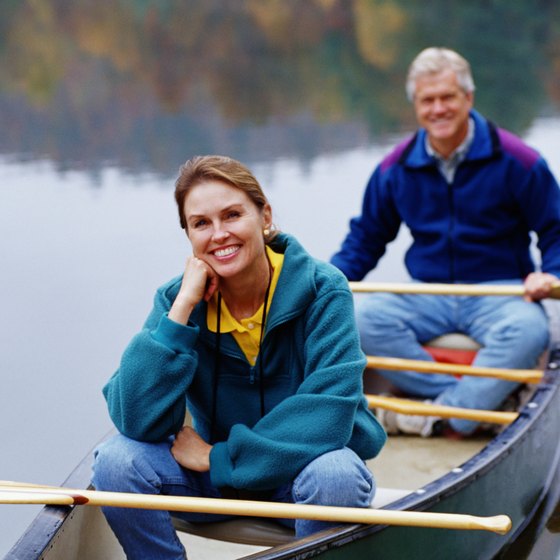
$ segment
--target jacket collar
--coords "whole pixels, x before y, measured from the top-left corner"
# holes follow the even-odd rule
[[[272,328],[278,324],[291,319],[303,313],[311,300],[315,297],[316,291],[314,280],[315,263],[296,238],[288,234],[279,233],[270,245],[273,250],[285,255],[284,262],[275,293],[270,308],[270,313],[268,321],[268,328]]]

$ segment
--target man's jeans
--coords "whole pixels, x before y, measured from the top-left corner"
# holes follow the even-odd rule
[[[142,443],[117,434],[99,447],[95,453],[93,484],[97,490],[170,495],[222,498],[220,491],[211,484],[209,474],[190,471],[181,467],[170,453],[171,440],[165,443]],[[318,457],[300,472],[292,484],[281,487],[266,496],[270,501],[357,507],[368,507],[376,490],[372,475],[362,460],[350,449],[345,448]],[[163,511],[106,507],[103,511],[111,527],[124,549],[129,559],[185,559],[185,552],[173,528],[169,512]],[[299,538],[334,525],[325,522],[306,520],[278,520],[294,529]],[[195,513],[173,513],[188,521],[205,522],[226,519],[232,517]]]
[[[436,337],[447,333],[458,332],[466,334],[483,346],[472,365],[484,367],[513,368],[533,368],[548,344],[548,321],[541,304],[525,302],[521,297],[499,296],[460,296],[400,295],[383,293],[369,296],[357,304],[357,317],[362,347],[365,354],[431,361],[431,357],[421,345]],[[410,371],[379,370],[381,374],[406,393],[423,398],[436,399],[439,404],[465,408],[496,409],[518,385],[514,382],[468,376],[458,379],[452,375],[426,374]],[[456,432],[470,434],[478,425],[474,422],[452,418],[450,425]],[[499,285],[511,282],[492,282]]]

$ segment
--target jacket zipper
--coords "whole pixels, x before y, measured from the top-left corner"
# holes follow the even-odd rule
[[[448,236],[449,271],[450,283],[454,283],[456,275],[455,270],[455,257],[453,237],[453,232],[455,228],[455,222],[456,218],[455,211],[453,182],[451,183],[447,183],[448,198],[450,221],[449,219]]]

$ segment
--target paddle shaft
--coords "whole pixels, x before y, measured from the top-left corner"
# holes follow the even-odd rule
[[[443,418],[458,418],[468,420],[506,425],[512,422],[518,417],[518,413],[511,412],[470,409],[431,404],[393,397],[389,397],[378,395],[365,395],[370,408],[381,408],[394,411],[398,413],[419,415],[424,416],[435,416]]]
[[[349,282],[350,289],[356,293],[363,293],[384,292],[400,294],[420,294],[443,295],[486,296],[523,296],[525,292],[524,285],[469,284],[414,283],[416,282],[406,283],[356,282]],[[555,299],[560,299],[560,283],[555,283],[549,297]]]
[[[483,377],[489,377],[519,382],[520,383],[536,383],[540,382],[543,376],[543,372],[539,370],[521,369],[508,369],[485,367],[481,367],[457,364],[442,363],[430,361],[385,357],[371,356],[367,356],[367,367],[372,368],[395,370],[411,370],[424,373],[437,374],[465,375]]]
[[[11,484],[7,483],[0,488],[0,503],[9,504],[24,504],[85,505],[148,509],[152,510],[185,511],[200,513],[279,518],[304,519],[342,523],[374,524],[470,530],[486,530],[501,534],[507,533],[511,527],[511,521],[507,516],[479,517],[471,515],[407,511],[379,510],[364,508],[354,508],[240,500],[138,494],[47,487]]]

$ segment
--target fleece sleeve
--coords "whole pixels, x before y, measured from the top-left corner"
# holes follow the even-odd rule
[[[186,410],[186,392],[197,366],[197,353],[193,350],[198,334],[198,327],[189,325],[185,326],[172,321],[166,316],[170,305],[163,291],[158,291],[155,298],[154,307],[141,332],[133,338],[123,354],[119,368],[103,389],[111,418],[119,431],[128,437],[143,441],[160,441],[177,432],[183,424]]]
[[[391,192],[391,185],[392,175],[391,171],[382,171],[381,167],[378,167],[368,182],[363,200],[361,214],[350,221],[350,229],[339,250],[331,259],[331,263],[342,271],[350,281],[358,281],[363,279],[366,274],[375,268],[379,260],[385,252],[387,244],[395,239],[400,228],[401,220],[395,207]]]
[[[319,296],[307,310],[303,335],[302,350],[305,363],[305,376],[296,393],[283,401],[269,412],[252,428],[239,424],[234,426],[227,441],[215,444],[211,452],[211,480],[217,486],[230,486],[238,488],[266,489],[290,482],[307,464],[320,455],[347,445],[352,438],[356,417],[359,409],[368,427],[367,441],[363,442],[361,450],[366,458],[376,456],[386,439],[384,431],[363,405],[362,380],[365,358],[361,351],[353,317],[353,301],[347,286],[343,289],[332,289]]]

